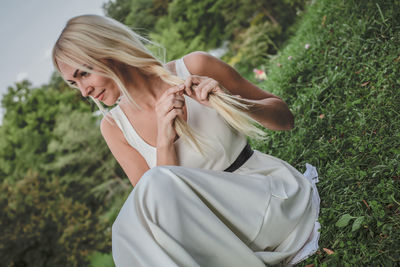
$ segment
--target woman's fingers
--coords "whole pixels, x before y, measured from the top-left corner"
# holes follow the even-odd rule
[[[176,116],[183,116],[184,113],[183,108],[185,104],[185,99],[183,95],[184,89],[185,88],[184,84],[180,84],[169,88],[161,95],[156,104],[155,109],[157,116],[157,123],[158,133],[157,142],[163,143],[169,143],[174,141],[176,136],[176,132],[173,126]]]
[[[181,85],[178,85],[171,87],[164,92],[158,100],[158,104],[159,103],[163,102],[170,97],[175,95],[180,96],[178,95],[182,96],[182,100],[183,98],[182,94],[185,87],[183,84],[179,84]]]
[[[167,96],[178,93],[181,91],[183,91],[185,89],[185,85],[183,84],[179,84],[181,85],[177,85],[170,88],[166,91],[163,95]]]
[[[182,110],[184,106],[184,102],[182,101],[172,101],[174,102],[169,102],[164,105],[162,109],[162,113],[165,114],[169,113],[171,110],[176,109],[180,109]]]
[[[219,83],[213,79],[209,78],[204,78],[195,88],[194,86],[194,91],[196,96],[198,100],[202,101],[206,101],[208,100],[208,96],[211,92],[215,92],[221,90],[219,87]]]
[[[205,77],[200,76],[196,75],[191,75],[187,77],[184,83],[185,89],[186,94],[190,96],[192,95],[194,87],[200,83]]]
[[[215,92],[219,89],[218,86],[218,82],[217,82],[214,80],[209,80],[199,89],[200,97],[201,100],[204,101],[208,100],[208,97],[211,92]]]
[[[211,78],[195,75],[191,75],[186,78],[183,84],[177,85],[170,88],[163,94],[159,101],[160,102],[168,102],[168,104],[164,103],[163,112],[168,112],[175,108],[182,108],[184,105],[184,101],[183,94],[184,92],[189,96],[195,97],[198,101],[205,102],[204,104],[209,105],[206,103],[208,100],[209,94],[213,92],[224,91],[224,90],[217,81]],[[176,100],[181,100],[183,103],[175,101]],[[172,100],[173,97],[175,100]]]
[[[171,111],[173,109],[182,109],[185,104],[185,100],[183,96],[183,91],[185,90],[185,86],[184,84],[180,84],[172,87],[167,90],[159,100],[160,104],[164,107],[164,112],[167,113]]]
[[[171,104],[169,106],[168,111],[172,110],[173,109],[182,109],[185,103],[183,102],[185,101],[177,100],[173,100]]]
[[[173,109],[181,109],[183,108],[185,104],[185,100],[183,96],[176,93],[174,94],[167,95],[162,99],[160,98],[156,106],[156,112],[164,115],[164,116],[170,111]]]
[[[178,109],[176,108],[171,110],[165,115],[165,119],[168,121],[171,121],[175,119],[178,116],[183,116],[184,114],[183,109]]]
[[[184,83],[184,85],[185,89],[184,89],[187,95],[190,96],[192,95],[192,84],[191,80],[189,81],[186,80]]]

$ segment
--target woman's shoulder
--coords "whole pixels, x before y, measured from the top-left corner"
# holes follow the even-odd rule
[[[100,129],[103,136],[106,140],[110,138],[114,137],[119,134],[120,131],[118,126],[116,122],[111,114],[111,112],[109,112],[103,117],[100,123]],[[113,111],[116,110],[117,106],[113,108]]]
[[[203,74],[207,67],[214,67],[209,65],[212,64],[218,61],[218,59],[214,57],[210,54],[206,52],[202,51],[196,51],[190,53],[183,56],[179,59],[175,60],[173,60],[165,64],[167,68],[171,73],[176,75],[176,68],[177,60],[183,59],[182,60],[186,67],[191,74],[202,75],[202,72]]]
[[[206,52],[202,51],[196,51],[188,54],[182,57],[183,61],[190,73],[198,75],[203,75],[203,74],[207,68],[214,68],[216,63],[218,62],[218,59],[214,57],[210,54]]]

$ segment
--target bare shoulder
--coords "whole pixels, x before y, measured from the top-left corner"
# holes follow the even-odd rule
[[[207,70],[207,66],[213,68],[213,69],[218,68],[221,64],[227,64],[222,61],[208,53],[201,51],[195,51],[184,56],[183,59],[186,66],[191,74],[200,75],[205,75],[201,73],[203,73]]]
[[[273,97],[278,99],[278,97],[266,91],[261,89],[244,78],[230,65],[206,52],[198,51],[188,54],[182,58],[187,68],[192,75],[206,76],[215,79],[233,94],[242,96],[243,98],[252,99],[261,99]]]
[[[101,133],[103,137],[111,151],[114,155],[114,157],[118,159],[120,155],[119,154],[124,150],[129,149],[129,145],[124,136],[121,129],[118,126],[110,114],[108,114],[103,117],[101,121],[100,126]]]
[[[106,141],[110,141],[110,138],[113,137],[117,137],[122,136],[122,133],[118,127],[116,123],[109,114],[106,114],[102,119],[100,125],[100,129],[103,136]]]
[[[124,136],[122,132],[119,128],[115,121],[112,119],[110,115],[103,116],[100,126],[101,132],[110,150],[125,172],[129,179],[132,185],[135,186],[138,181],[145,171],[146,172],[149,168],[147,163],[141,154],[134,148],[129,145]]]

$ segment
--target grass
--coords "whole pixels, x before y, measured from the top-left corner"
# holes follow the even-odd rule
[[[277,57],[265,63],[268,79],[257,84],[262,88],[282,97],[286,101],[296,117],[296,126],[292,131],[278,132],[269,131],[270,138],[265,142],[250,141],[253,147],[287,161],[303,172],[306,161],[317,167],[320,177],[318,185],[321,201],[320,222],[322,226],[319,252],[298,265],[333,266],[400,266],[400,260],[400,85],[400,1],[319,0],[314,2],[291,30],[295,33]],[[94,254],[90,262],[95,266],[106,257],[108,262],[110,255]],[[251,73],[247,72],[246,78],[256,83]]]
[[[319,266],[393,266],[400,265],[400,115],[400,5],[399,1],[368,1],[320,0],[309,6],[308,10],[296,27],[296,33],[276,58],[268,62],[267,73],[268,79],[259,86],[280,96],[288,103],[296,118],[295,130],[287,132],[270,132],[270,139],[264,142],[251,141],[253,147],[287,161],[300,170],[304,170],[304,164],[308,162],[316,166],[320,175],[318,186],[321,198],[320,222],[322,226],[319,252],[299,265],[312,264]]]

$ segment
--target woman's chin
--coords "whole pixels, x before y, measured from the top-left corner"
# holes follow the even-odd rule
[[[107,106],[109,107],[114,106],[117,102],[118,99],[114,99],[106,98],[108,99],[103,99],[102,103]]]
[[[114,105],[116,103],[110,103],[110,102],[106,100],[107,101],[102,101],[103,104],[109,107]]]

